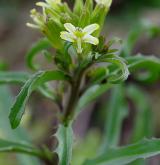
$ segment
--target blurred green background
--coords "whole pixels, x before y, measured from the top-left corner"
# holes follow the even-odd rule
[[[36,1],[30,0],[0,0],[0,70],[13,70],[15,71],[26,70],[25,63],[25,55],[29,47],[36,41],[41,38],[41,34],[34,30],[29,28],[25,25],[30,19],[29,12],[35,5]],[[29,104],[27,113],[25,115],[22,126],[17,130],[11,130],[8,119],[8,113],[10,105],[12,104],[13,98],[18,92],[20,90],[20,86],[14,86],[10,87],[6,86],[0,86],[0,137],[16,141],[18,139],[31,141],[37,145],[44,143],[51,146],[52,142],[52,135],[55,130],[55,126],[54,111],[56,111],[56,106],[52,102],[45,99],[40,95],[36,93],[33,94]],[[114,0],[109,15],[106,19],[105,27],[102,34],[109,39],[115,36],[120,38],[125,41],[127,37],[132,31],[136,31],[141,23],[144,22],[160,26],[160,0]],[[94,156],[93,152],[98,144],[101,130],[103,127],[102,119],[104,114],[96,109],[101,109],[111,93],[107,93],[94,103],[86,108],[88,111],[83,112],[75,123],[75,130],[76,136],[80,139],[87,134],[86,140],[80,148],[78,142],[76,143],[79,148],[74,150],[77,154],[81,153],[83,146],[89,145],[87,152],[89,156]],[[160,80],[152,84],[136,82],[131,76],[128,81],[140,86],[146,93],[144,97],[148,94],[153,116],[153,131],[155,137],[160,137]],[[142,30],[133,47],[132,54],[143,53],[141,54],[160,56],[160,35],[158,34],[153,36]],[[13,154],[0,154],[0,165],[26,165],[39,164],[38,160],[34,158],[30,158],[26,156],[16,156]],[[123,124],[122,135],[122,144],[127,144],[133,127],[133,122],[135,115],[132,111],[127,115]],[[151,165],[160,165],[160,159],[158,156],[149,160]],[[79,159],[76,156],[75,162]],[[73,1],[67,1],[71,4]],[[116,46],[120,48],[119,45]],[[72,164],[79,165],[74,163]]]

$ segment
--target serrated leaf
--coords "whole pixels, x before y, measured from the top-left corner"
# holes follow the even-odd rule
[[[83,165],[120,165],[124,165],[129,163],[133,161],[141,158],[144,159],[160,154],[160,140],[158,139],[153,139],[151,140],[144,140],[134,144],[123,147],[110,149],[107,152],[92,160],[89,160],[85,161]]]
[[[57,131],[56,136],[58,140],[58,146],[55,152],[58,154],[59,160],[59,165],[70,165],[71,161],[72,153],[73,137],[73,132],[72,128],[71,123],[66,127],[64,125],[60,125],[58,129],[58,133]]]
[[[42,39],[41,39],[31,47],[26,56],[26,60],[27,64],[28,67],[33,70],[37,70],[38,68],[38,64],[34,62],[34,59],[38,54],[39,53],[44,50],[50,48],[51,46],[50,41],[49,43],[48,39],[44,38]]]
[[[21,91],[17,97],[14,104],[13,105],[11,109],[11,111],[9,117],[11,125],[12,128],[14,129],[18,126],[25,111],[25,107],[27,102],[29,98],[29,97],[34,90],[45,83],[49,81],[56,80],[68,80],[68,77],[61,72],[59,71],[40,71],[31,77],[25,84],[22,88]]]

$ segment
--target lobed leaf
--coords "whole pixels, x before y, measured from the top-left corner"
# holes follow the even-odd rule
[[[9,117],[11,125],[12,128],[14,129],[18,126],[25,111],[25,106],[29,98],[29,97],[34,90],[45,83],[49,81],[56,80],[64,80],[64,81],[69,79],[68,76],[64,75],[62,72],[58,71],[40,71],[34,75],[25,83],[15,101],[15,102],[12,107],[11,110]]]

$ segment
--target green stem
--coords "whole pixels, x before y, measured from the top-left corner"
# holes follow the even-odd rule
[[[74,115],[74,111],[76,104],[78,100],[80,89],[81,82],[85,69],[81,69],[83,70],[80,70],[76,72],[75,73],[72,79],[71,93],[70,96],[67,107],[66,106],[66,110],[64,116],[63,122],[66,127],[72,119]]]

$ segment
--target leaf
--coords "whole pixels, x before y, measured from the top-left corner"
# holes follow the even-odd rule
[[[90,84],[96,84],[100,82],[105,79],[109,72],[108,68],[104,67],[100,67],[96,68],[92,68],[92,69],[89,73],[89,75],[88,75],[90,79]]]
[[[25,128],[20,127],[13,131],[10,126],[9,122],[8,121],[8,115],[10,108],[11,105],[13,100],[12,99],[11,93],[7,87],[3,85],[1,85],[0,88],[0,94],[1,92],[0,99],[0,137],[4,139],[6,139],[10,141],[28,141],[26,142],[30,143],[30,138],[28,133],[25,129]],[[18,164],[22,165],[26,165],[30,164],[35,165],[39,165],[39,163],[40,163],[36,157],[34,157],[26,155],[21,154],[21,155],[16,154],[16,159],[14,164],[18,162]],[[6,154],[5,154],[6,156],[0,158],[0,164],[1,162],[1,161],[5,160],[6,164],[13,161],[12,159],[8,159],[8,155]],[[6,159],[7,157],[7,161]]]
[[[146,56],[139,54],[138,55],[131,57],[126,58],[127,62],[128,60],[128,65],[129,71],[133,73],[140,70],[140,69],[144,69],[149,72],[145,77],[141,75],[142,76],[137,77],[138,80],[143,82],[150,83],[154,82],[158,80],[160,76],[160,59],[153,56]]]
[[[160,27],[158,27],[158,26],[151,23],[147,21],[142,21],[138,24],[136,24],[136,25],[131,31],[128,35],[128,36],[124,43],[123,48],[121,52],[121,56],[125,57],[129,57],[130,56],[135,45],[138,40],[142,34],[147,33],[149,34],[149,37],[153,37],[154,35],[154,37],[160,35]]]
[[[65,42],[64,47],[64,49],[57,51],[55,58],[55,61],[58,66],[62,68],[61,69],[65,71],[69,71],[71,63],[72,63],[72,61],[71,57],[69,53],[69,49],[72,45],[73,44],[69,42]]]
[[[56,136],[58,140],[58,147],[55,152],[58,154],[59,158],[59,165],[70,165],[71,161],[72,153],[73,137],[73,133],[71,123],[66,127],[64,125],[60,125],[58,129],[58,133],[57,131]]]
[[[0,71],[0,84],[23,84],[29,79],[30,75],[29,73],[25,72],[14,72]],[[44,86],[40,86],[37,90],[44,96],[55,101],[57,100],[57,96],[56,95],[53,91],[53,90],[52,88],[52,92],[47,85],[42,85]]]
[[[144,159],[160,154],[160,140],[158,139],[154,139],[148,140],[146,139],[134,144],[123,147],[110,149],[107,152],[92,160],[89,160],[85,161],[83,165],[120,165],[124,165],[129,163],[133,161],[141,158]]]
[[[12,107],[11,110],[9,117],[11,125],[11,126],[14,130],[18,126],[25,111],[25,106],[29,98],[29,97],[34,90],[45,83],[49,81],[56,80],[68,80],[69,78],[61,72],[59,71],[41,71],[34,75],[25,83],[15,101],[15,102]]]
[[[113,54],[107,54],[103,56],[98,59],[97,62],[104,62],[111,63],[113,66],[114,68],[114,65],[118,66],[118,69],[117,69],[110,74],[108,78],[108,81],[112,83],[118,83],[122,81],[124,81],[128,78],[129,74],[129,71],[124,59],[120,57]],[[120,74],[116,72],[120,71],[118,70],[121,70],[121,73]]]
[[[26,82],[29,77],[29,73],[25,72],[14,72],[0,71],[0,84],[9,83],[18,83],[22,84],[22,83]]]
[[[132,142],[136,142],[144,138],[145,137],[149,138],[151,137],[153,132],[152,113],[151,108],[149,104],[150,103],[148,95],[141,88],[134,85],[130,85],[129,87],[128,85],[126,92],[127,90],[127,95],[133,102],[137,113],[136,114],[135,120],[134,122],[135,124],[132,137]]]
[[[111,147],[115,147],[119,144],[120,140],[121,131],[122,125],[122,123],[125,117],[127,116],[128,112],[128,107],[125,99],[124,92],[124,88],[122,84],[118,85],[111,90],[111,96],[109,100],[105,103],[105,108],[104,106],[103,111],[107,111],[108,112],[104,115],[106,116],[105,123],[105,128],[102,143],[100,150],[101,153],[105,152]]]
[[[15,152],[27,154],[34,156],[36,156],[41,158],[45,157],[43,156],[43,152],[42,152],[34,147],[33,148],[33,144],[32,146],[23,142],[17,142],[19,143],[3,140],[4,139],[0,139],[0,152]]]
[[[80,16],[82,9],[84,5],[83,0],[75,0],[74,10],[73,8],[74,13],[75,13],[79,16]]]
[[[94,85],[89,88],[80,98],[76,108],[76,116],[81,112],[81,108],[82,109],[88,104],[104,93],[113,86],[111,85],[113,84],[104,84],[100,85]]]
[[[134,121],[134,126],[132,135],[130,143],[136,142],[144,138],[145,137],[150,138],[153,134],[153,117],[150,105],[149,104],[149,99],[144,91],[138,87],[134,85],[131,85],[127,87],[127,94],[128,96],[134,104],[135,109],[136,111],[136,115]],[[134,162],[129,165],[144,165],[146,164],[144,160],[138,160]]]
[[[48,39],[44,38],[42,39],[41,39],[31,47],[26,56],[26,60],[27,64],[28,67],[33,70],[37,70],[38,69],[38,65],[36,64],[35,64],[34,60],[35,56],[39,55],[37,54],[44,50],[50,48],[51,46],[50,41],[49,43]]]

